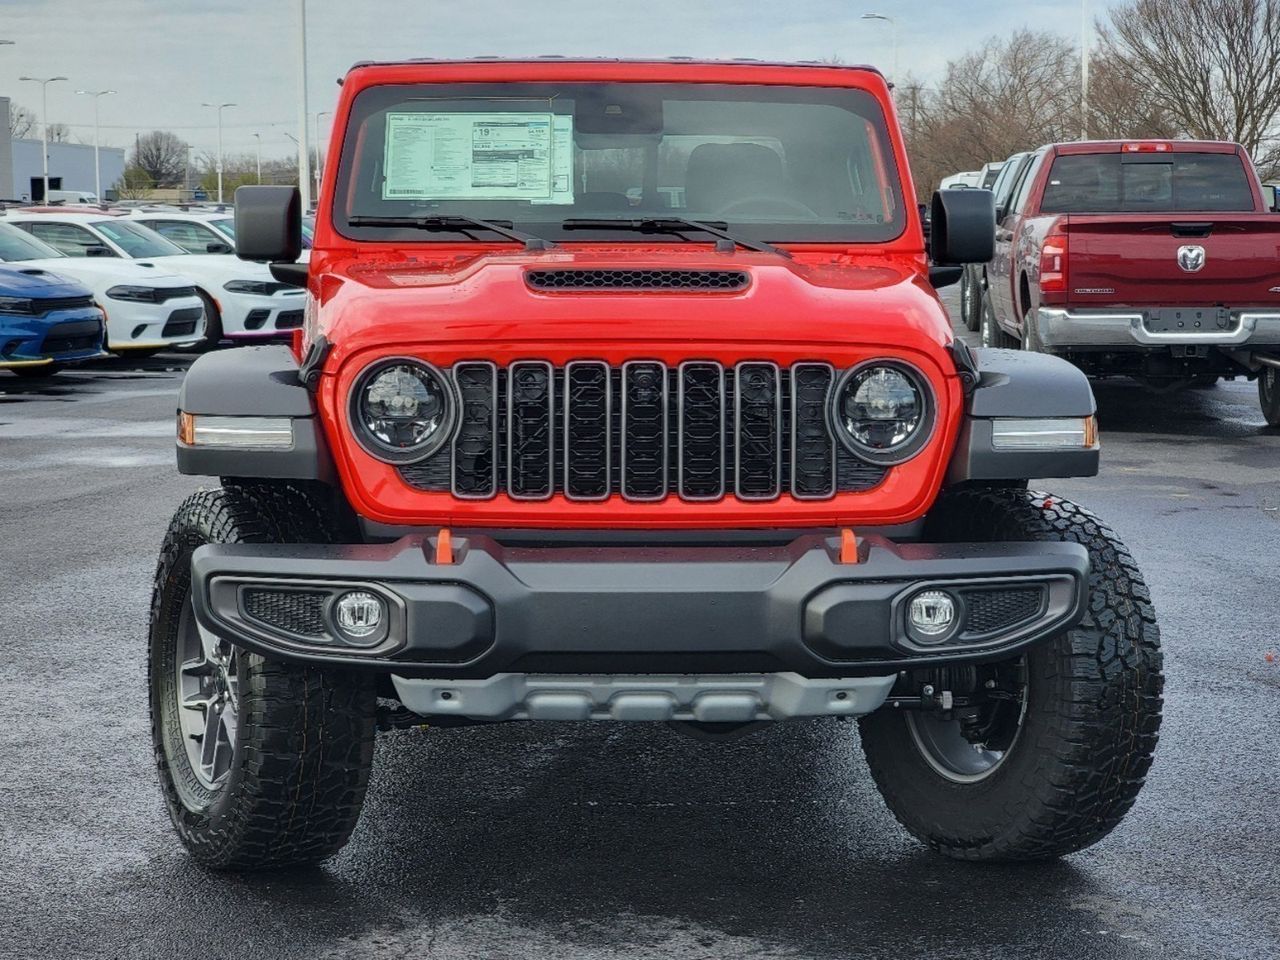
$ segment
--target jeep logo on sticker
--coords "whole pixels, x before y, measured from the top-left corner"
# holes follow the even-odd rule
[[[1185,245],[1178,248],[1176,257],[1179,267],[1184,271],[1190,273],[1198,272],[1205,266],[1206,256],[1204,247],[1197,245]]]

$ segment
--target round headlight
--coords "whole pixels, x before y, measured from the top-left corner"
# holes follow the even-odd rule
[[[931,420],[930,395],[922,377],[906,366],[886,363],[872,362],[853,369],[845,375],[834,395],[833,419],[837,434],[848,449],[862,459],[887,465],[902,462],[917,453],[927,439]]]
[[[441,449],[452,435],[456,411],[452,392],[443,374],[430,365],[416,360],[398,358],[377,363],[359,376],[352,394],[351,417],[357,438],[365,449],[377,458],[394,463],[408,463],[427,458]]]

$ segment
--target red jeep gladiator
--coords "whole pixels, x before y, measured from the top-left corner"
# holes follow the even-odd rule
[[[903,825],[943,854],[972,860],[1048,858],[1104,837],[1131,807],[1151,761],[1162,711],[1160,639],[1148,593],[1127,550],[1095,516],[1065,500],[1026,489],[1030,478],[1094,475],[1099,461],[1093,398],[1085,375],[1062,359],[1000,350],[971,351],[956,340],[934,287],[991,256],[995,217],[990,192],[957,190],[934,197],[929,257],[889,88],[876,70],[815,65],[550,60],[359,64],[344,78],[308,265],[299,264],[299,193],[289,186],[237,190],[237,254],[308,290],[305,326],[296,343],[207,354],[192,365],[179,395],[177,459],[183,473],[222,478],[179,506],[161,550],[151,615],[149,669],[154,747],[169,812],[184,843],[202,863],[236,869],[319,861],[344,845],[361,811],[378,729],[523,721],[663,722],[698,736],[731,736],[764,723],[801,718],[857,719],[871,773]]]
[[[998,211],[995,256],[988,265],[982,341],[986,346],[1011,346],[1063,356],[1093,376],[1130,375],[1159,386],[1209,386],[1222,376],[1257,378],[1262,409],[1270,426],[1280,425],[1280,219],[1270,208],[1247,152],[1234,143],[1187,141],[1072,142],[1047,146],[1022,158],[1016,178]]]

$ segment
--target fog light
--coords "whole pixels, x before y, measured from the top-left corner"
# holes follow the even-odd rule
[[[921,643],[939,643],[950,633],[956,618],[956,604],[952,597],[945,592],[937,590],[928,590],[915,595],[910,602],[908,615],[911,637]]]
[[[384,604],[380,598],[371,593],[363,591],[354,591],[342,595],[336,602],[334,610],[337,625],[342,633],[353,640],[367,639],[381,632],[384,616]]]

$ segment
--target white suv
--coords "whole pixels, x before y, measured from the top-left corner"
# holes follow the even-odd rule
[[[211,346],[224,338],[239,340],[288,337],[302,322],[305,291],[276,281],[264,264],[250,263],[218,254],[192,254],[132,217],[109,214],[18,212],[10,215],[7,220],[70,257],[114,257],[159,264],[192,279],[207,314],[206,340]]]

